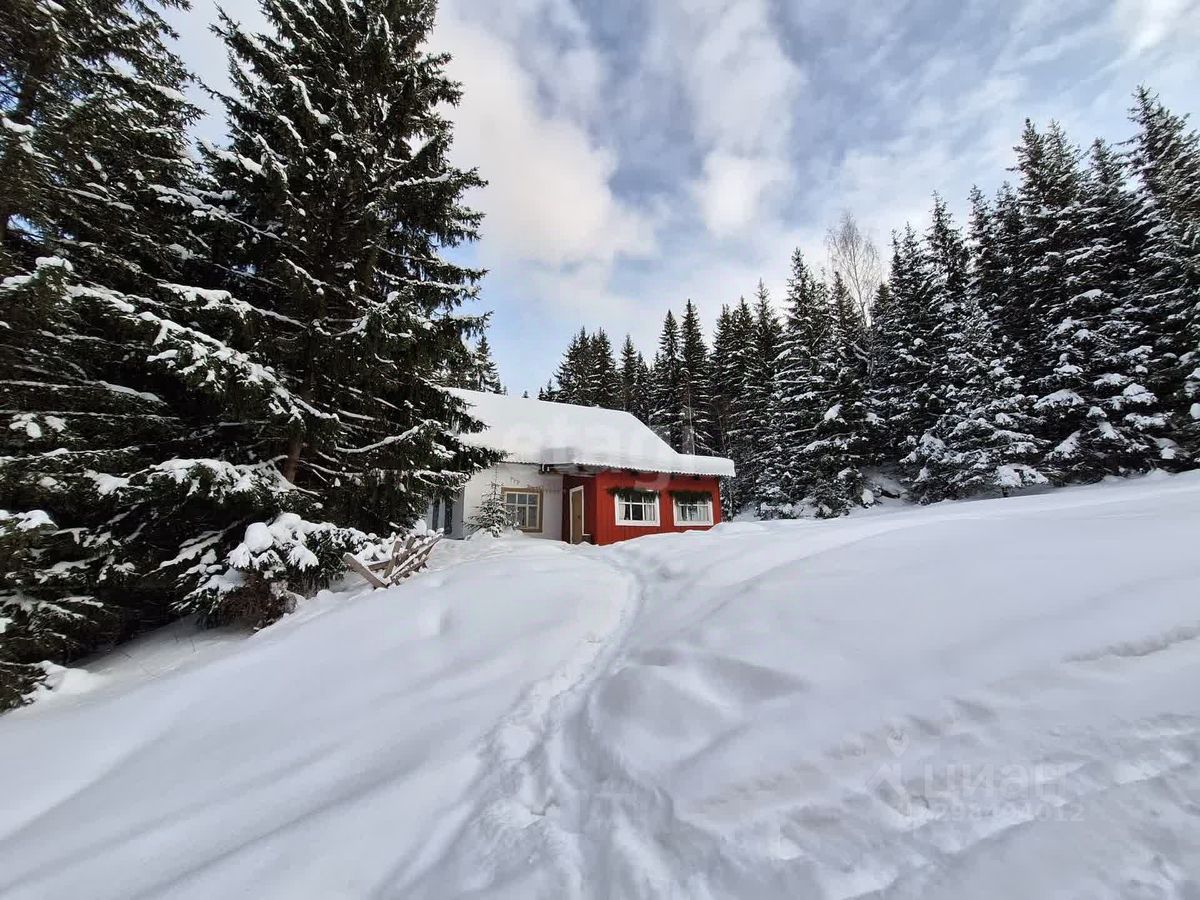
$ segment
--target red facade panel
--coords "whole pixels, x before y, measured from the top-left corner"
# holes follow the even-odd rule
[[[562,534],[564,540],[570,541],[570,495],[574,488],[582,488],[584,495],[584,531],[594,543],[596,521],[596,508],[595,495],[596,479],[591,476],[580,476],[564,475],[563,480],[563,507]]]
[[[701,530],[711,527],[706,525],[677,525],[674,520],[674,510],[671,491],[698,491],[711,493],[713,500],[713,524],[720,522],[719,478],[711,476],[698,476],[619,472],[600,472],[594,477],[595,511],[595,525],[592,533],[595,544],[608,544],[649,534],[681,532],[688,530]],[[657,491],[659,496],[659,521],[657,525],[617,525],[617,501],[611,490],[620,488],[632,488]]]
[[[668,533],[708,529],[709,525],[677,525],[674,520],[674,509],[671,491],[710,492],[713,499],[713,525],[721,521],[719,477],[711,476],[673,475],[662,473],[635,473],[623,471],[607,471],[589,475],[563,475],[562,533],[564,540],[570,540],[570,496],[572,489],[582,487],[584,496],[584,514],[585,532],[593,544],[604,545],[655,533]],[[618,488],[631,488],[656,491],[659,495],[659,522],[655,525],[618,525],[616,519],[616,498],[610,491]]]

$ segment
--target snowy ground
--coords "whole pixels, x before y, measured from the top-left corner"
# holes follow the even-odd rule
[[[867,514],[836,522],[730,523],[705,534],[660,535],[601,550],[522,540],[462,543],[440,551],[436,569],[388,592],[325,594],[289,620],[247,640],[170,630],[64,679],[59,690],[0,722],[0,897],[20,897],[609,897],[1200,898],[1200,473],[1022,497]]]

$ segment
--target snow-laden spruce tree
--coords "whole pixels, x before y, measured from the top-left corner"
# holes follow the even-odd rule
[[[990,318],[1006,279],[1007,260],[1004,255],[995,208],[978,186],[972,186],[968,198],[969,211],[966,243],[969,255],[969,269],[967,289],[977,302],[984,314]]]
[[[1056,121],[1040,133],[1031,121],[1026,120],[1021,142],[1016,148],[1018,169],[1021,177],[1018,189],[1022,231],[1013,277],[1018,279],[1022,293],[1015,298],[1014,317],[1000,323],[1013,337],[1016,348],[1014,363],[1027,385],[1044,398],[1056,390],[1059,350],[1050,343],[1073,294],[1070,261],[1087,245],[1082,223],[1083,181],[1079,150]]]
[[[179,92],[185,72],[163,46],[167,30],[153,6],[115,1],[90,4],[18,4],[3,46],[5,126],[0,152],[3,223],[3,388],[13,419],[2,432],[0,552],[16,563],[4,569],[1,653],[6,698],[23,695],[43,659],[63,661],[183,612],[258,624],[286,608],[296,593],[340,570],[340,554],[369,540],[354,524],[382,530],[411,520],[431,489],[457,483],[482,459],[445,435],[448,429],[470,425],[429,379],[448,359],[465,359],[462,333],[473,325],[453,312],[473,275],[437,262],[436,248],[470,236],[475,219],[457,200],[474,175],[458,175],[443,163],[450,132],[437,109],[456,92],[420,47],[433,10],[336,18],[337,41],[316,53],[362,74],[378,69],[373,88],[365,77],[337,113],[354,123],[321,151],[310,124],[280,99],[314,57],[297,35],[270,39],[228,35],[244,51],[234,75],[253,88],[235,102],[234,150],[214,151],[216,182],[204,184],[186,154],[185,126],[195,113]],[[316,190],[312,152],[331,165],[341,147],[345,181]],[[249,127],[255,121],[314,138],[302,147]],[[297,9],[272,6],[271,18],[285,32]],[[419,133],[429,142],[406,156],[395,146]],[[441,198],[408,199],[426,178]],[[352,227],[360,202],[374,227]],[[318,260],[304,291],[304,259]],[[324,207],[335,197],[345,204],[338,213]]]
[[[1054,368],[1042,381],[1037,408],[1050,449],[1046,461],[1051,473],[1059,481],[1090,481],[1107,474],[1124,474],[1145,470],[1174,455],[1166,415],[1156,394],[1147,387],[1151,352],[1132,274],[1145,244],[1136,220],[1133,199],[1125,188],[1126,174],[1120,158],[1103,142],[1096,141],[1091,149],[1090,165],[1081,182],[1079,203],[1070,213],[1076,220],[1080,244],[1067,258],[1068,287],[1056,305],[1047,310],[1046,344]]]
[[[678,402],[684,427],[682,444],[685,452],[711,456],[715,448],[715,430],[712,415],[712,391],[709,352],[704,339],[698,312],[692,301],[688,299],[680,325],[680,393]]]
[[[621,375],[616,362],[612,344],[605,330],[601,327],[590,339],[591,347],[593,391],[589,401],[589,405],[607,409],[622,409],[622,386]]]
[[[1149,88],[1142,86],[1137,89],[1130,116],[1138,131],[1128,145],[1128,165],[1135,179],[1135,217],[1146,240],[1137,264],[1133,299],[1149,347],[1147,387],[1158,396],[1173,415],[1174,436],[1183,447],[1178,454],[1168,447],[1168,454],[1194,459],[1200,458],[1200,135],[1188,128],[1186,119],[1169,111]]]
[[[948,332],[960,317],[957,310],[965,303],[968,287],[969,254],[960,229],[955,223],[946,203],[940,195],[935,194],[929,227],[924,238],[928,278],[927,283],[932,313],[931,327],[926,339],[927,355],[930,364],[927,414],[930,419],[941,415],[948,403],[949,379],[947,369]]]
[[[1016,270],[1019,241],[1022,229],[1019,203],[1011,186],[1005,182],[997,192],[994,202],[990,203],[979,188],[973,188],[969,196],[969,219],[967,243],[970,256],[968,291],[992,325],[996,344],[996,355],[1004,361],[1007,369],[1012,370],[1020,350],[1019,340],[1029,327],[1022,317],[1029,315],[1029,305],[1022,302],[1021,283]],[[1020,374],[1010,370],[1011,378]]]
[[[713,428],[718,453],[727,456],[727,436],[729,427],[730,401],[733,393],[728,386],[731,380],[733,361],[736,357],[732,339],[733,331],[733,314],[728,304],[722,304],[715,324],[710,364]]]
[[[760,279],[752,308],[753,321],[749,357],[747,363],[743,418],[747,442],[752,451],[745,461],[745,481],[752,486],[755,504],[767,502],[777,496],[777,489],[768,465],[770,452],[778,432],[776,420],[775,387],[777,364],[783,333],[782,322],[773,307],[768,290]]]
[[[816,417],[807,443],[802,446],[794,463],[810,485],[807,500],[819,518],[829,518],[845,514],[852,506],[869,506],[875,501],[872,492],[866,488],[861,470],[866,463],[869,451],[866,417],[866,386],[867,358],[864,346],[864,324],[861,311],[851,296],[839,273],[835,272],[829,292],[830,326],[829,335],[815,361],[814,393],[820,413]]]
[[[820,419],[826,411],[826,380],[832,374],[824,363],[828,346],[834,335],[834,323],[827,290],[813,275],[800,249],[793,251],[788,282],[781,348],[777,362],[775,407],[777,427],[775,443],[768,454],[769,481],[774,491],[764,498],[764,511],[774,515],[793,515],[813,487],[813,474],[802,451],[811,441]]]
[[[888,418],[896,413],[900,398],[893,385],[893,379],[899,376],[903,358],[898,352],[899,343],[892,338],[905,324],[903,318],[904,312],[896,301],[896,296],[889,281],[885,281],[879,287],[871,305],[871,316],[866,338],[869,356],[868,367],[867,405],[865,418],[869,447],[869,458],[872,465],[887,470],[894,468],[897,457],[896,450],[899,440],[895,421]]]
[[[1140,239],[1123,193],[1123,177],[1118,161],[1102,144],[1093,149],[1091,169],[1081,167],[1081,154],[1056,122],[1041,134],[1028,120],[1018,152],[1022,231],[1015,273],[1024,292],[1001,325],[1015,346],[1014,361],[1026,390],[1037,395],[1038,436],[1047,444],[1046,468],[1058,481],[1091,480],[1102,475],[1147,468],[1159,451],[1153,434],[1165,431],[1165,419],[1155,413],[1158,398],[1136,374],[1144,356],[1136,329],[1136,298],[1128,297],[1130,265],[1138,258]]]
[[[634,378],[638,373],[618,367],[611,342],[603,328],[590,335],[583,327],[572,338],[550,384],[539,392],[539,398],[576,405],[622,410],[626,401],[624,377]],[[645,395],[645,382],[639,391]]]
[[[490,484],[488,492],[483,498],[469,522],[473,533],[483,532],[497,538],[514,527],[512,515],[504,502],[501,485],[494,479]]]
[[[650,426],[664,441],[678,451],[682,448],[684,421],[679,404],[680,388],[682,377],[682,362],[679,327],[672,311],[668,310],[664,320],[652,371],[651,406],[649,421]]]
[[[1007,491],[1046,481],[1035,465],[1040,444],[1030,432],[1037,423],[1028,413],[1032,399],[1023,395],[997,355],[998,347],[983,305],[995,296],[995,235],[981,195],[977,192],[972,195],[972,222],[969,242],[965,240],[942,199],[936,197],[926,240],[930,294],[937,316],[931,342],[931,381],[938,415],[901,463],[908,475],[911,496],[923,502],[961,497],[987,490]]]
[[[621,409],[632,414],[641,421],[645,422],[648,418],[650,402],[649,396],[650,384],[650,372],[642,354],[635,348],[631,336],[627,334],[622,346],[619,373],[621,388]]]
[[[734,515],[753,500],[754,491],[748,468],[754,451],[750,443],[747,416],[748,397],[746,388],[749,376],[750,361],[754,355],[754,322],[752,313],[744,298],[740,298],[738,304],[731,308],[723,308],[714,335],[711,366],[714,418],[717,426],[720,454],[732,460],[737,474],[723,482],[721,493],[723,507],[728,515]]]
[[[498,368],[492,356],[490,345],[485,334],[481,334],[474,350],[474,389],[489,393],[503,394],[505,390],[500,380]]]
[[[446,56],[426,49],[437,5],[431,0],[386,4],[356,0],[330,5],[284,0],[262,0],[272,34],[251,34],[223,15],[218,29],[230,52],[233,95],[222,97],[231,131],[228,146],[204,148],[215,203],[213,249],[222,284],[244,303],[254,349],[308,413],[294,420],[283,439],[257,442],[291,485],[320,498],[326,516],[350,525],[385,530],[408,523],[423,510],[427,496],[454,492],[487,457],[450,436],[452,429],[467,426],[462,404],[434,382],[445,366],[470,368],[472,354],[464,339],[483,328],[483,318],[462,313],[461,305],[475,297],[480,273],[448,260],[441,250],[474,238],[480,216],[463,205],[464,192],[482,183],[475,171],[461,171],[448,161],[453,129],[446,112],[459,101],[459,86],[445,75]]]
[[[1012,184],[1004,182],[997,191],[991,208],[986,210],[987,245],[974,243],[975,253],[986,254],[975,271],[983,288],[977,292],[977,298],[995,329],[1000,357],[1005,360],[1011,375],[1023,383],[1027,381],[1024,367],[1027,347],[1031,345],[1033,332],[1040,327],[1026,295],[1021,266],[1025,228],[1020,200]],[[972,207],[972,239],[981,236],[976,219],[976,209]]]
[[[871,355],[871,380],[867,420],[873,445],[872,458],[882,461],[897,461],[910,452],[920,437],[936,420],[939,413],[935,404],[939,389],[933,374],[937,363],[932,342],[936,328],[930,266],[925,246],[911,226],[906,226],[902,233],[893,236],[893,254],[889,286],[884,303],[876,305],[872,324]]]
[[[595,366],[592,340],[583,327],[573,336],[556,371],[553,381],[553,387],[547,390],[547,399],[575,405],[592,405],[592,399],[596,393]]]
[[[887,433],[886,424],[880,415],[876,398],[883,393],[879,388],[884,375],[880,368],[888,361],[884,344],[885,337],[895,329],[894,321],[899,312],[891,286],[885,279],[877,288],[869,306],[869,317],[864,336],[867,353],[866,433],[868,441],[868,456],[871,466],[889,468],[894,461],[890,454],[891,436]]]
[[[621,348],[618,370],[620,382],[620,409],[636,414],[635,409],[638,404],[638,361],[640,356],[633,342],[631,335],[627,333]]]

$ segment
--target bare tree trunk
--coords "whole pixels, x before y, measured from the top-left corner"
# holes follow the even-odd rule
[[[295,484],[299,469],[301,454],[303,446],[303,439],[299,436],[294,436],[289,441],[287,455],[282,470],[283,477],[292,484]]]
[[[316,343],[311,326],[306,333],[307,341],[307,352],[305,356],[306,364],[304,372],[304,381],[303,388],[297,393],[308,403],[312,403],[315,392],[316,372],[312,361],[316,358]],[[300,433],[289,438],[286,457],[282,470],[282,475],[291,483],[295,485],[299,470],[301,457],[304,446],[304,434]]]

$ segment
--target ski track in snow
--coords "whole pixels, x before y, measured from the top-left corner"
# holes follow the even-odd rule
[[[531,686],[483,742],[484,769],[490,773],[478,804],[462,830],[447,844],[456,848],[472,846],[472,858],[478,858],[480,847],[488,847],[486,858],[501,859],[515,855],[514,836],[543,821],[542,835],[564,879],[574,880],[570,893],[577,894],[583,890],[577,876],[583,852],[569,831],[555,827],[546,818],[551,809],[571,800],[573,788],[565,778],[553,749],[562,741],[562,731],[595,680],[605,671],[637,613],[641,593],[630,574],[622,570],[624,595],[614,601],[607,629],[590,634],[578,652],[548,678]],[[405,896],[444,896],[446,858],[424,861],[420,872],[393,873],[386,883],[387,892]],[[469,875],[460,889],[465,892],[473,889]]]
[[[41,897],[104,882],[96,896],[695,898],[1116,898],[1200,900],[1200,476],[1183,476],[866,515],[831,523],[737,523],[702,533],[656,536],[609,548],[545,546],[530,541],[446,550],[469,561],[413,580],[395,599],[417,600],[422,587],[459,593],[403,612],[413,634],[397,646],[418,661],[391,669],[395,641],[369,647],[362,668],[366,698],[331,696],[327,716],[342,716],[347,703],[386,710],[409,695],[420,700],[380,737],[351,714],[338,720],[359,733],[321,736],[305,716],[279,714],[282,740],[300,745],[278,762],[206,774],[222,782],[209,798],[206,783],[183,810],[134,797],[146,810],[112,827],[90,821],[77,839],[71,821],[98,814],[93,795],[119,797],[138,767],[184,726],[168,708],[171,694],[142,687],[143,703],[163,704],[136,741],[84,756],[81,775],[27,796],[13,789],[9,821],[0,809],[0,896]],[[310,652],[379,626],[367,602],[328,618],[331,596],[243,653],[225,644],[194,669],[247,666],[290,643]],[[68,733],[71,697],[12,718],[35,727],[44,713],[51,738]],[[160,871],[144,877],[124,874],[132,859],[153,852]],[[205,834],[205,818],[234,823],[239,839]],[[237,805],[231,796],[258,792],[277,812]],[[440,650],[477,632],[481,650]],[[96,693],[121,703],[120,683]],[[54,834],[70,841],[68,849],[45,849]],[[405,715],[428,731],[411,735]],[[183,852],[184,834],[202,846]]]

